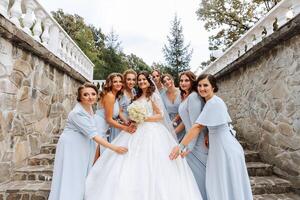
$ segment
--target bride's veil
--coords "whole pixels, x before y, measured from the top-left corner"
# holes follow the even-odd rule
[[[177,134],[176,136],[175,130],[173,126],[173,124],[164,105],[164,104],[158,89],[151,75],[150,74],[150,79],[153,84],[154,84],[155,88],[154,96],[153,94],[152,97],[152,101],[156,102],[157,107],[158,105],[163,114],[163,125],[167,128],[169,132],[178,144]]]

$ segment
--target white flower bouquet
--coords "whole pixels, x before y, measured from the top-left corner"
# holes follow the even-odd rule
[[[145,107],[135,102],[134,102],[130,105],[129,105],[127,109],[129,116],[130,119],[138,124],[142,123],[142,121],[143,123],[146,117],[147,113],[147,112]]]

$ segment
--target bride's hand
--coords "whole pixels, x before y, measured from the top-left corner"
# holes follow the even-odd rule
[[[185,151],[180,154],[182,158],[186,157],[191,151],[187,150],[188,151]]]
[[[169,156],[170,159],[173,160],[175,159],[179,156],[180,150],[179,146],[175,146],[172,150],[172,151]]]
[[[127,148],[119,146],[114,146],[110,149],[119,154],[124,154],[129,150]]]
[[[131,125],[130,126],[126,126],[122,129],[125,131],[132,134],[133,133],[134,133],[136,129],[135,126]]]

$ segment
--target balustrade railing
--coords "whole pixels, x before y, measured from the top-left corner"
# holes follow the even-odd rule
[[[248,51],[255,45],[260,42],[265,38],[284,25],[300,13],[300,0],[283,0],[275,6],[248,31],[243,35],[219,57],[215,61],[209,65],[202,71],[199,73],[205,73],[216,74],[238,58],[245,54]],[[273,27],[277,27],[276,29]]]
[[[1,14],[37,41],[66,63],[71,67],[78,72],[88,80],[91,81],[93,80],[93,71],[94,65],[70,37],[57,22],[41,5],[37,0],[0,0],[0,14]]]

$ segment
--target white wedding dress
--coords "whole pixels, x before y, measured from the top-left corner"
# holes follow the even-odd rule
[[[114,145],[124,146],[128,148],[128,152],[124,155],[120,155],[108,149],[107,148],[92,168],[87,178],[85,196],[85,200],[202,200],[197,184],[193,176],[192,172],[185,159],[179,158],[172,161],[168,157],[173,147],[177,144],[171,133],[167,129],[162,122],[145,122],[138,125],[136,132],[132,135],[122,131],[113,141]],[[152,102],[144,98],[141,98],[136,101],[146,107],[148,115],[153,115]],[[155,92],[151,98],[154,102],[157,97]]]

